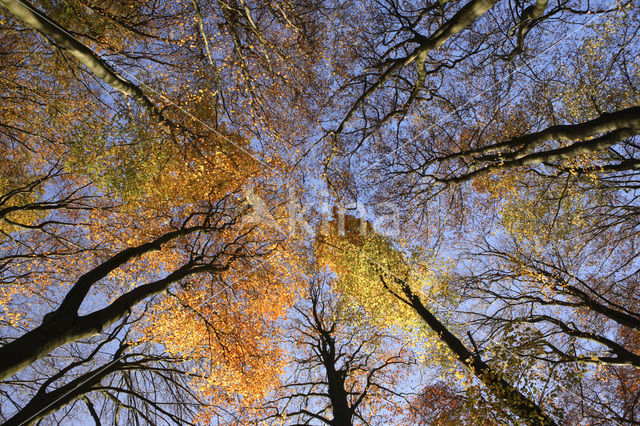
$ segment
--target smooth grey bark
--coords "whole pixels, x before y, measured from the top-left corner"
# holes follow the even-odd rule
[[[167,126],[172,125],[161,112],[140,88],[121,76],[107,63],[94,52],[78,40],[59,24],[24,0],[0,0],[0,5],[4,6],[10,13],[26,25],[42,34],[58,46],[66,50],[98,78],[124,95],[132,97],[148,111],[152,117]]]
[[[499,0],[472,0],[464,6],[450,19],[441,26],[438,30],[428,37],[421,37],[416,40],[419,45],[412,53],[404,58],[397,59],[383,72],[376,82],[366,89],[362,95],[356,100],[341,122],[335,132],[337,134],[341,132],[358,108],[397,70],[418,61],[418,79],[415,87],[422,86],[426,75],[424,69],[424,61],[429,52],[441,46],[450,38],[454,35],[470,25],[478,18],[492,8]]]
[[[583,283],[588,290],[588,292],[581,289],[545,271],[538,271],[555,282],[554,286],[554,290],[574,297],[580,300],[580,302],[564,302],[553,299],[546,301],[538,301],[538,303],[543,302],[543,304],[553,305],[554,304],[566,306],[582,306],[605,316],[621,325],[640,331],[640,314],[626,309],[592,288],[588,287]]]
[[[541,131],[513,138],[507,141],[491,145],[444,156],[434,161],[443,162],[465,158],[469,158],[472,165],[485,165],[455,177],[436,179],[443,182],[454,183],[459,183],[483,176],[495,170],[511,168],[560,160],[590,153],[602,151],[624,140],[640,133],[640,107],[636,106],[622,110],[604,114],[594,119],[578,124],[553,126]],[[570,141],[578,139],[588,139],[576,142],[564,147],[534,152],[542,144],[552,141]],[[629,162],[628,167],[637,168],[637,162]],[[495,164],[487,164],[500,161]]]
[[[549,426],[557,424],[538,405],[505,380],[498,372],[481,359],[479,355],[468,350],[465,345],[438,320],[424,305],[419,298],[407,289],[405,293],[411,306],[456,356],[458,360],[466,367],[488,388],[490,392],[504,403],[512,412],[518,416],[527,424],[533,426]]]
[[[506,159],[519,159],[529,154],[543,143],[551,141],[564,141],[576,139],[582,139],[626,128],[640,132],[640,105],[608,113],[604,113],[597,118],[577,124],[551,126],[544,130],[513,138],[506,141],[445,156],[441,160],[449,160],[472,156],[475,160],[488,161],[497,159],[498,155]],[[516,151],[497,154],[491,157],[486,155],[506,149],[512,149]]]
[[[124,363],[113,363],[105,365],[81,375],[64,385],[52,391],[36,394],[22,409],[3,424],[5,426],[22,426],[33,425],[38,421],[62,408],[70,403],[92,391],[94,386],[110,374],[123,368],[126,364]]]
[[[75,369],[95,363],[95,357],[108,345],[115,341],[127,323],[126,321],[121,323],[110,332],[103,340],[99,341],[87,356],[78,359],[68,364],[56,372],[51,374],[40,386],[31,399],[23,407],[4,423],[4,425],[30,425],[34,423],[79,398],[84,397],[97,384],[105,377],[115,371],[120,369],[125,365],[122,360],[123,356],[129,345],[122,340],[112,356],[110,362],[84,372],[68,382],[52,390],[48,390],[51,385],[67,376]]]
[[[522,52],[524,44],[524,40],[528,32],[532,26],[535,20],[541,18],[548,4],[548,0],[537,0],[535,4],[525,8],[521,16],[517,31],[517,37],[516,46],[506,58],[511,59],[516,54]]]
[[[192,274],[217,269],[210,265],[195,265],[187,264],[162,279],[142,285],[122,295],[103,309],[78,317],[78,310],[93,285],[113,271],[136,257],[161,248],[166,243],[179,237],[200,231],[202,227],[182,228],[165,234],[151,242],[123,250],[93,269],[81,276],[68,292],[59,307],[45,316],[42,324],[0,348],[0,380],[12,375],[36,361],[62,345],[95,335],[127,314],[132,307],[143,300],[168,289],[170,285]]]
[[[110,338],[100,343],[88,357],[70,364],[46,380],[29,402],[3,424],[19,426],[37,424],[41,420],[79,399],[83,400],[96,424],[100,425],[100,419],[87,395],[91,393],[104,393],[105,389],[121,392],[142,402],[158,413],[173,421],[177,424],[193,424],[162,408],[163,404],[147,397],[142,387],[138,387],[138,382],[124,379],[128,387],[113,388],[109,384],[103,385],[102,380],[115,373],[127,374],[137,371],[164,371],[163,366],[153,364],[164,361],[163,357],[139,353],[126,353],[129,346],[126,342],[121,342],[119,347],[113,354],[108,361],[101,363],[79,375],[66,383],[52,390],[46,390],[53,382],[62,379],[77,367],[96,363],[95,357],[105,344],[112,343],[116,333],[112,333]],[[167,367],[166,371],[175,374],[186,374],[184,372]],[[165,359],[170,362],[170,357]]]
[[[213,59],[209,44],[208,37],[205,31],[203,19],[199,5],[197,0],[192,0],[193,5],[196,19],[201,38],[204,45],[207,58],[211,66],[213,75],[212,78],[214,85],[215,90],[219,89],[218,88],[219,82],[219,76],[217,68]]]
[[[547,315],[536,315],[521,321],[534,324],[537,323],[550,323],[556,326],[569,336],[592,341],[604,346],[609,350],[610,355],[604,356],[592,356],[586,357],[582,356],[570,355],[549,344],[553,351],[564,360],[574,362],[580,362],[601,365],[622,365],[631,366],[640,369],[640,355],[634,353],[617,343],[606,337],[589,332],[580,330],[573,324],[570,325],[556,318],[551,317]]]
[[[192,274],[215,270],[209,267],[190,268],[186,267],[180,269],[160,280],[140,286],[117,298],[113,303],[102,309],[83,316],[77,316],[64,311],[57,314],[58,310],[39,326],[0,348],[0,380],[10,376],[42,358],[55,349],[65,344],[73,342],[99,334],[102,330],[114,323],[128,314],[133,306],[150,297],[168,289],[170,285]]]
[[[484,384],[491,393],[516,415],[522,419],[525,423],[531,426],[556,426],[555,421],[545,413],[541,407],[505,380],[503,376],[484,361],[483,361],[478,353],[469,351],[464,343],[451,332],[422,302],[419,296],[413,293],[407,284],[402,280],[395,278],[402,289],[403,295],[398,294],[390,289],[382,276],[380,276],[383,285],[390,293],[414,310],[456,357],[458,361],[462,364]]]
[[[319,346],[320,355],[327,375],[328,389],[328,394],[331,404],[333,415],[330,424],[334,426],[351,426],[354,409],[349,403],[347,390],[345,388],[346,371],[337,371],[336,367],[337,357],[335,345],[335,341],[331,333],[323,328],[321,322],[317,322],[318,329],[321,344]]]

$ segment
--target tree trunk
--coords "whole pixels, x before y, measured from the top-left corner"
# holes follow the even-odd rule
[[[479,355],[469,351],[464,344],[443,325],[424,305],[419,298],[407,286],[402,287],[410,305],[455,355],[457,359],[471,371],[489,390],[495,396],[499,399],[515,414],[524,420],[530,426],[551,426],[556,424],[538,405],[505,380],[502,376],[481,359]]]

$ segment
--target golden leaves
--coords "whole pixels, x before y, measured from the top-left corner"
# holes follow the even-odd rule
[[[143,341],[152,341],[163,345],[171,353],[196,362],[198,375],[194,377],[193,387],[215,406],[232,404],[250,407],[266,395],[278,382],[283,369],[283,354],[279,346],[279,327],[277,323],[293,301],[296,294],[289,283],[278,289],[278,282],[269,281],[270,287],[264,287],[264,274],[259,272],[244,274],[240,271],[223,277],[195,276],[184,283],[182,290],[170,294],[154,307],[145,325],[141,328]]]
[[[358,219],[346,215],[344,233],[339,232],[338,224],[334,222],[330,227],[329,234],[318,239],[316,246],[316,256],[320,264],[328,267],[337,275],[336,290],[347,296],[354,309],[364,308],[367,319],[379,327],[399,330],[416,350],[423,361],[428,356],[449,354],[441,340],[426,327],[421,319],[413,308],[399,299],[405,298],[405,287],[427,302],[446,302],[456,299],[448,284],[450,265],[440,263],[428,253],[422,253],[416,250],[410,251],[395,247],[391,240],[383,236],[376,234],[369,223],[362,225]]]

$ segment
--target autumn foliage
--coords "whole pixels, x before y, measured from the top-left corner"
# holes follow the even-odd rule
[[[96,424],[470,424],[635,424],[640,422],[640,311],[638,247],[640,144],[640,22],[637,2],[561,0],[377,1],[203,0],[50,1],[0,0],[0,421],[9,425],[92,421]]]

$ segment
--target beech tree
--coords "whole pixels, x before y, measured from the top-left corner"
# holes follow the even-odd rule
[[[165,353],[154,354],[145,346],[133,347],[126,340],[127,334],[133,330],[130,326],[141,319],[126,318],[106,334],[99,337],[89,353],[84,354],[81,348],[75,347],[64,356],[74,361],[64,365],[54,358],[48,358],[44,371],[50,373],[48,377],[34,375],[31,381],[26,376],[12,382],[12,387],[3,392],[3,400],[7,402],[1,411],[6,425],[33,424],[56,412],[58,420],[69,418],[82,421],[82,414],[100,424],[107,421],[136,423],[142,421],[154,423],[161,420],[190,424],[200,406],[206,405],[190,387],[191,374],[184,366],[184,360]],[[102,352],[105,345],[118,344],[110,357],[102,359]],[[25,404],[25,393],[29,398]]]
[[[275,321],[284,311],[295,291],[295,272],[278,270],[283,252],[279,238],[266,238],[253,224],[243,222],[246,212],[241,189],[254,178],[254,191],[262,185],[256,177],[256,163],[246,139],[219,126],[213,131],[201,121],[199,127],[166,113],[132,78],[125,78],[74,33],[28,3],[7,2],[3,4],[14,19],[44,35],[44,39],[74,56],[99,81],[131,98],[143,108],[142,113],[120,98],[105,102],[95,83],[87,83],[74,65],[57,69],[45,62],[31,74],[32,83],[12,67],[16,56],[29,54],[10,51],[5,68],[14,79],[5,82],[13,103],[26,114],[3,114],[3,159],[8,178],[3,182],[2,301],[6,314],[3,318],[1,375],[10,389],[34,381],[42,384],[29,401],[21,398],[3,413],[6,421],[31,423],[82,399],[94,420],[96,404],[109,407],[116,419],[124,409],[132,419],[154,421],[153,411],[169,420],[193,422],[244,394],[244,404],[257,397],[279,373],[279,351],[274,341]],[[195,408],[166,410],[134,387],[115,385],[119,373],[133,371],[163,371],[184,389],[184,399],[169,392],[164,396],[170,404],[196,404]],[[127,325],[128,341],[122,341],[120,349],[112,349],[113,326],[131,314],[139,315],[143,305],[152,304],[135,327]],[[69,346],[83,348],[73,355],[79,359],[47,378],[56,367],[41,370],[41,366],[55,361]],[[29,31],[24,39],[12,24],[4,33],[17,46],[28,46],[32,40]],[[190,375],[168,366],[185,362],[197,363],[199,373]],[[97,361],[98,357],[112,359],[101,367],[76,374],[77,368]],[[165,358],[144,353],[158,343],[167,348]],[[185,327],[191,340],[179,339],[173,327]],[[88,115],[76,113],[82,108],[96,108]],[[198,115],[210,120],[208,109]],[[10,402],[13,391],[2,393]],[[114,121],[108,126],[98,116]],[[261,282],[268,290],[259,292]]]
[[[91,420],[100,423],[359,424],[458,423],[552,424],[637,423],[640,362],[638,284],[638,135],[640,131],[640,15],[635,1],[530,0],[409,1],[389,0],[46,1],[0,0],[0,399],[0,417],[9,424]],[[379,212],[393,210],[394,226],[385,227]]]
[[[412,277],[412,271],[402,254],[398,251],[383,237],[374,234],[362,235],[357,224],[359,220],[349,216],[345,220],[345,235],[340,237],[336,227],[327,239],[319,240],[320,258],[335,270],[341,278],[340,287],[359,301],[363,306],[382,317],[382,321],[393,321],[397,324],[407,326],[420,320],[433,334],[434,338],[450,351],[451,355],[474,375],[506,407],[528,424],[556,424],[554,420],[534,401],[511,384],[498,369],[489,365],[482,359],[481,352],[471,334],[468,334],[472,350],[444,324],[424,303],[422,293],[428,291],[431,297],[437,296],[435,277]],[[370,225],[365,227],[371,229]]]
[[[273,400],[265,404],[266,421],[293,424],[323,423],[329,425],[376,424],[388,424],[396,419],[400,420],[412,410],[409,402],[410,390],[396,390],[414,361],[409,350],[392,334],[367,323],[362,311],[355,310],[338,296],[326,293],[327,284],[320,278],[309,283],[308,295],[295,309],[297,313],[289,344],[296,349],[293,354],[292,366],[294,370],[275,394]]]
[[[636,349],[620,336],[633,332],[637,293],[633,276],[637,272],[636,223],[638,76],[632,57],[637,56],[637,5],[621,3],[595,6],[563,2],[434,4],[428,5],[389,1],[363,15],[357,26],[371,17],[371,30],[360,32],[358,63],[340,91],[344,105],[341,122],[328,128],[329,142],[323,168],[337,198],[395,202],[404,221],[398,244],[406,250],[439,251],[457,263],[448,277],[449,291],[459,295],[456,320],[472,331],[478,348],[502,369],[527,371],[532,366],[546,372],[538,378],[565,395],[566,420],[578,422],[589,418],[622,420],[629,412],[612,403],[587,410],[580,403],[599,400],[583,393],[576,397],[572,389],[595,385],[590,375],[617,382],[616,375],[634,368]],[[355,267],[369,269],[371,284],[379,273],[393,274],[382,283],[411,306],[412,297],[403,290],[405,268],[397,258],[390,264],[380,261],[382,248],[353,238],[348,260],[329,260],[338,274],[351,275]],[[359,290],[348,290],[367,304],[372,295],[361,280]],[[411,291],[418,294],[435,285],[427,282]],[[553,417],[559,404],[549,404],[545,410]],[[583,417],[572,417],[576,406],[581,406]],[[423,305],[434,296],[422,297]]]

